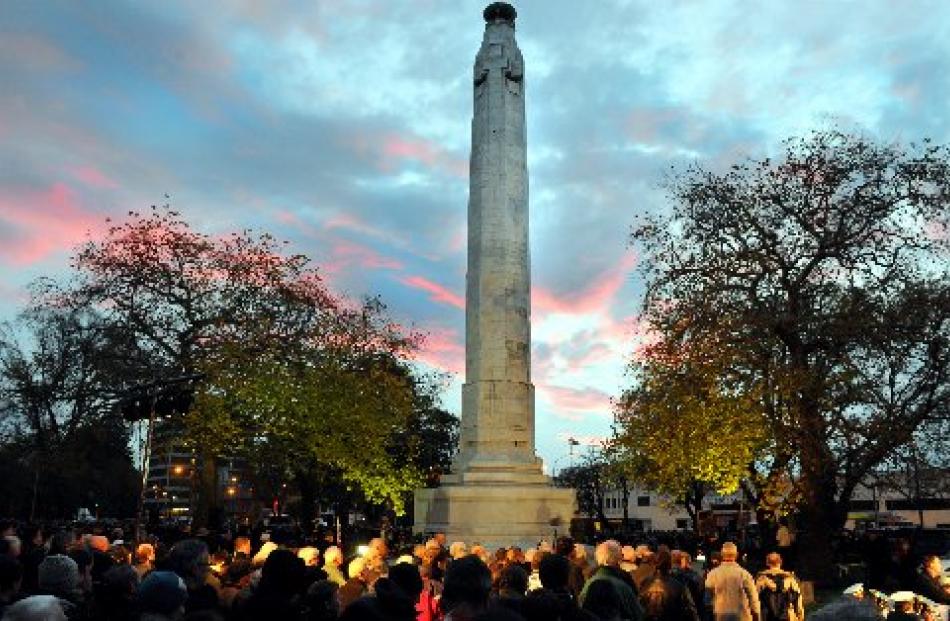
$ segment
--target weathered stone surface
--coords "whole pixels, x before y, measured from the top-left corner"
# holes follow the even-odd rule
[[[453,475],[445,476],[439,489],[416,492],[416,531],[445,531],[452,537],[495,545],[522,543],[552,534],[552,520],[567,524],[573,514],[574,490],[553,489],[535,452],[535,402],[530,370],[530,280],[528,194],[523,58],[515,40],[515,9],[498,1],[485,9],[486,26],[482,44],[476,57],[473,76],[474,102],[468,214],[468,270],[466,278],[466,382],[463,387],[459,452],[453,464]]]

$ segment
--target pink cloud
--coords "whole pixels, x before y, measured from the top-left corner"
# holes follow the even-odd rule
[[[382,135],[358,134],[350,139],[351,146],[359,153],[370,159],[375,160],[380,170],[388,173],[399,169],[408,164],[415,163],[420,164],[430,170],[461,178],[468,177],[468,161],[450,152],[436,142],[414,135],[407,135],[395,133],[387,133]]]
[[[92,166],[86,165],[73,168],[71,171],[72,175],[87,186],[91,188],[100,189],[114,189],[118,187],[118,184],[98,169]]]
[[[560,412],[586,412],[607,413],[611,412],[611,397],[603,391],[593,388],[573,388],[548,384],[540,384],[536,387],[546,401],[550,402]]]
[[[579,291],[559,296],[550,289],[536,285],[532,290],[532,308],[542,313],[583,314],[605,310],[624,284],[636,262],[636,256],[628,251],[623,257],[619,264],[601,274],[587,287]]]
[[[418,359],[431,367],[460,375],[464,374],[465,356],[465,348],[456,330],[440,329],[433,329],[426,334]]]
[[[412,161],[420,163],[429,168],[446,172],[458,177],[467,177],[468,163],[463,159],[450,154],[438,144],[420,137],[412,136],[407,137],[396,134],[390,134],[383,138],[381,151],[383,156],[383,166],[391,169],[403,161]]]
[[[0,39],[0,57],[12,59],[17,59],[17,63],[22,63],[31,70],[73,70],[80,66],[79,62],[47,39],[33,35],[5,32]]]
[[[69,250],[85,240],[89,232],[105,226],[104,220],[94,213],[83,208],[72,189],[64,183],[59,182],[42,191],[0,195],[0,221],[7,228],[13,229],[11,238],[0,246],[0,258],[19,266],[28,265],[42,260],[54,253]]]
[[[440,285],[420,276],[408,276],[410,277],[401,278],[400,282],[416,289],[420,289],[428,292],[433,295],[429,298],[433,301],[456,307],[456,308],[465,309],[465,298]]]
[[[334,273],[352,266],[356,266],[365,269],[382,269],[397,270],[402,269],[403,264],[397,260],[383,255],[373,249],[363,245],[343,240],[336,240],[332,246],[332,259],[324,266],[327,271]]]

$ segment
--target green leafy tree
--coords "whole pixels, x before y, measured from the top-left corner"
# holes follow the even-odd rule
[[[722,174],[694,166],[670,177],[671,213],[644,217],[631,236],[642,255],[642,272],[647,284],[642,317],[663,342],[687,345],[694,369],[727,401],[742,395],[757,402],[756,411],[766,422],[772,472],[763,475],[791,480],[801,529],[802,572],[816,580],[830,576],[830,537],[845,521],[849,499],[856,486],[897,447],[907,444],[918,427],[935,418],[946,417],[950,396],[950,272],[947,231],[950,195],[950,155],[947,148],[926,143],[905,148],[831,130],[785,142],[782,158],[740,162]],[[672,427],[687,401],[677,400],[663,409]],[[694,458],[713,463],[700,447]]]
[[[331,294],[306,256],[285,254],[283,245],[268,235],[245,231],[217,238],[195,231],[174,210],[154,208],[146,214],[131,213],[125,222],[113,226],[101,239],[89,241],[74,256],[74,279],[63,287],[48,283],[38,302],[38,307],[92,311],[123,338],[124,372],[114,378],[121,385],[198,372],[205,374],[193,407],[183,420],[187,441],[199,456],[197,523],[203,522],[216,502],[215,461],[224,454],[240,454],[259,459],[311,457],[328,466],[336,466],[371,499],[385,499],[419,479],[410,468],[392,467],[385,450],[385,440],[411,414],[413,394],[408,372],[394,372],[412,352],[419,339],[390,321],[377,301],[356,304]]]

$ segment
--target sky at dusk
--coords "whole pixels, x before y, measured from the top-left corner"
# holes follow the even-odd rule
[[[455,375],[443,398],[445,408],[458,413],[464,369],[464,283],[473,60],[482,38],[484,0],[357,0],[158,2],[4,0],[0,13],[0,320],[12,319],[26,298],[25,286],[37,276],[66,276],[72,247],[107,227],[105,220],[166,200],[198,229],[214,234],[252,227],[289,241],[291,250],[312,256],[332,290],[355,297],[379,293],[397,319],[429,333],[422,362]],[[537,442],[550,470],[567,465],[568,436],[591,442],[610,433],[611,404],[624,384],[624,369],[640,333],[636,319],[642,287],[628,236],[634,213],[666,208],[661,182],[666,170],[697,160],[719,169],[742,157],[775,153],[781,139],[835,122],[887,140],[950,142],[950,5],[945,2],[700,2],[521,0],[516,33],[525,59],[531,222],[533,378],[537,391]]]

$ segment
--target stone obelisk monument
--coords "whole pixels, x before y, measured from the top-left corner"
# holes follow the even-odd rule
[[[530,278],[524,63],[515,39],[516,10],[508,3],[496,2],[484,9],[485,33],[474,64],[474,97],[468,214],[468,264],[466,298],[466,378],[463,395],[459,451],[453,463],[452,473],[443,477],[440,488],[417,490],[415,498],[416,532],[445,532],[449,538],[492,545],[532,544],[558,530],[564,533],[573,514],[574,490],[552,487],[534,450],[534,390],[530,375]]]

